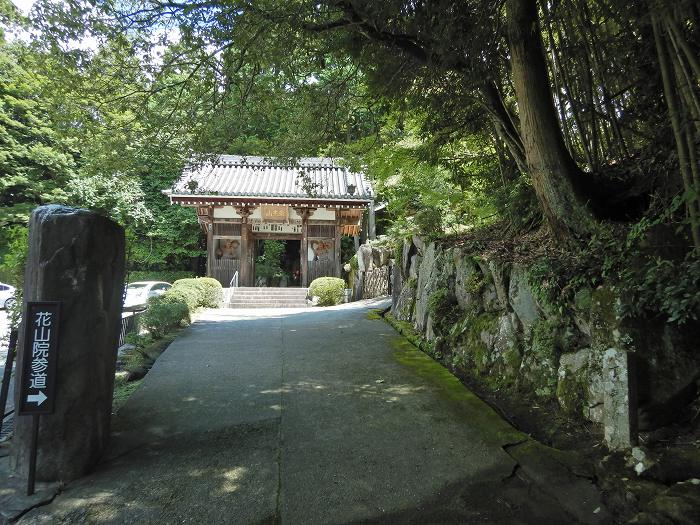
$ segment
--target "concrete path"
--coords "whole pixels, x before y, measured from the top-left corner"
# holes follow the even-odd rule
[[[291,310],[209,310],[162,354],[140,388],[114,418],[112,446],[107,458],[92,475],[69,485],[51,504],[32,510],[21,519],[20,523],[204,523],[208,524],[485,523],[565,523],[606,521],[592,483],[558,464],[540,469],[542,450],[507,424],[437,364],[419,352],[402,344],[391,327],[381,320],[367,320],[368,302],[325,309]],[[553,492],[545,490],[547,483],[562,485]]]

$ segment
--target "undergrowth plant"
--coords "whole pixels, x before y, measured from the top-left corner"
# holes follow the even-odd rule
[[[627,318],[648,316],[662,317],[668,322],[681,325],[700,318],[700,260],[685,239],[682,228],[674,231],[660,218],[653,220],[643,219],[626,230],[603,224],[589,242],[571,255],[553,255],[541,258],[529,266],[529,281],[540,306],[562,314],[573,302],[575,294],[582,289],[593,289],[601,285],[608,285],[622,298],[620,315]],[[663,235],[669,246],[656,247],[650,239]]]

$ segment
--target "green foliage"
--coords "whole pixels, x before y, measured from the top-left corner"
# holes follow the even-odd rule
[[[113,396],[112,409],[113,413],[115,413],[125,404],[128,399],[136,390],[141,385],[141,380],[137,380],[128,382],[115,380],[115,387]]]
[[[377,183],[378,197],[387,201],[397,229],[435,235],[504,218],[518,228],[529,228],[540,220],[541,210],[534,207],[523,155],[530,145],[520,137],[518,109],[527,101],[517,99],[506,30],[512,11],[492,2],[425,1],[407,9],[405,2],[314,2],[299,0],[288,2],[258,2],[254,8],[239,3],[87,2],[52,3],[35,17],[44,48],[55,50],[52,71],[60,78],[54,90],[66,85],[80,94],[77,101],[63,103],[66,133],[79,139],[85,154],[85,172],[140,176],[150,168],[149,158],[182,157],[190,151],[298,156],[303,153],[343,154],[352,163],[366,165]],[[561,142],[572,155],[561,154],[563,165],[579,163],[586,174],[606,174],[608,180],[628,182],[635,173],[678,171],[664,113],[662,91],[650,38],[649,13],[631,2],[605,1],[541,5],[538,37],[547,50],[543,57],[553,75],[539,86],[557,104]],[[680,45],[692,57],[673,66],[688,75],[698,43],[697,16],[691,1],[684,0],[675,14]],[[99,35],[103,44],[95,53],[65,50],[86,35]],[[174,264],[163,254],[139,251],[139,262]],[[165,222],[153,245],[176,249]],[[655,193],[665,201],[674,190],[662,180]],[[532,61],[524,60],[523,67],[537,81]],[[614,73],[626,68],[633,83]],[[630,185],[620,184],[616,193],[623,197]],[[177,28],[176,37],[161,28]],[[582,184],[596,185],[587,175]],[[188,242],[195,230],[186,229]],[[149,248],[146,236],[137,236]]]
[[[263,254],[256,259],[255,272],[257,277],[264,279],[267,284],[286,275],[282,267],[282,261],[285,251],[285,242],[276,240],[265,240],[263,246]]]
[[[28,249],[28,229],[23,226],[17,226],[0,230],[0,281],[11,284],[19,289],[23,289],[24,271]]]
[[[20,23],[23,18],[19,10],[11,0],[0,0],[0,43],[4,41],[4,26],[9,26]]]
[[[162,296],[177,295],[178,299],[184,301],[192,312],[199,307],[215,308],[219,306],[223,298],[223,293],[221,284],[216,279],[210,278],[189,278],[175,281],[172,288]]]
[[[371,320],[377,320],[382,319],[384,310],[380,309],[373,309],[366,313],[366,319]]]
[[[435,316],[440,314],[441,312],[450,307],[449,294],[448,289],[438,289],[430,295],[428,299],[427,309],[430,315]]]
[[[415,224],[417,229],[417,233],[425,237],[429,240],[432,240],[440,237],[443,232],[443,227],[442,223],[443,219],[443,213],[439,208],[431,207],[427,207],[418,210],[414,216]]]
[[[682,261],[676,261],[655,257],[648,258],[639,269],[628,274],[629,280],[620,283],[619,287],[627,298],[623,304],[623,315],[630,316],[637,315],[641,312],[661,312],[670,323],[684,324],[691,321],[697,321],[700,315],[700,260],[691,252]]]
[[[381,198],[388,202],[388,211],[393,222],[391,230],[399,238],[408,233],[415,233],[431,239],[460,231],[466,224],[481,224],[492,221],[496,210],[492,201],[483,196],[484,183],[490,188],[494,184],[492,158],[487,153],[481,158],[484,162],[466,164],[453,161],[444,163],[441,159],[443,153],[453,159],[461,154],[469,157],[479,142],[467,139],[458,145],[449,153],[436,144],[429,144],[421,135],[419,129],[425,122],[425,115],[413,113],[404,120],[395,121],[388,119],[382,137],[382,146],[365,155],[369,171],[374,177],[377,191]]]
[[[193,278],[197,276],[192,272],[175,270],[151,271],[145,270],[147,271],[129,271],[128,276],[128,282],[147,281],[160,281],[172,283],[180,279]]]
[[[477,312],[468,312],[464,318],[470,320],[462,324],[466,329],[466,337],[467,353],[470,355],[473,367],[477,374],[484,374],[490,367],[488,349],[482,338],[482,333],[494,334],[498,327],[498,314],[491,312],[485,312],[477,315]]]
[[[556,258],[541,258],[529,266],[527,278],[535,298],[540,307],[548,311],[563,314],[567,304],[572,301],[577,289],[577,284],[584,285],[586,283],[574,281],[574,270],[568,265],[567,261]]]
[[[77,55],[68,53],[56,56],[42,50],[39,45],[30,46],[18,41],[8,45],[0,40],[0,229],[25,224],[33,208],[40,204],[61,203],[90,209],[110,217],[126,228],[130,267],[164,269],[189,267],[191,258],[203,255],[196,217],[191,210],[171,205],[161,191],[173,184],[192,148],[182,144],[193,139],[188,133],[170,133],[170,142],[157,139],[157,135],[166,132],[158,115],[160,105],[167,102],[167,97],[151,97],[147,108],[134,112],[134,103],[121,97],[125,93],[144,92],[138,59],[120,57],[119,73],[111,77],[107,64],[127,47],[113,41],[93,56],[82,54],[80,67],[72,61]],[[169,133],[184,122],[171,113]]]
[[[125,342],[133,347],[122,354],[120,358],[124,368],[131,372],[147,366],[148,358],[144,350],[156,342],[161,340],[164,334],[158,334],[155,338],[152,332],[142,333],[132,333],[127,335]],[[143,327],[143,321],[139,320],[140,327]],[[162,314],[161,319],[165,318]],[[126,381],[126,376],[123,381]]]
[[[393,248],[393,258],[396,264],[401,265],[403,258],[403,249],[404,245],[401,239],[395,241]]]
[[[428,301],[427,308],[432,320],[434,332],[439,335],[447,335],[459,317],[461,313],[457,303],[456,297],[445,288],[439,288],[434,293],[429,296]]]
[[[89,209],[111,218],[123,225],[127,225],[133,228],[151,225],[154,221],[153,211],[146,206],[144,190],[140,187],[138,178],[126,176],[117,173],[108,175],[100,173],[93,175],[74,176],[71,180],[68,190],[68,199],[72,204]]]
[[[182,279],[175,281],[172,289],[179,290],[191,290],[195,293],[197,298],[196,307],[213,308],[218,308],[223,300],[223,290],[221,285],[218,280],[211,278],[204,277],[198,278]]]
[[[137,159],[138,165],[132,168],[137,171],[140,189],[143,195],[143,204],[152,218],[145,217],[143,222],[132,221],[130,228],[129,245],[130,266],[141,269],[168,270],[178,270],[191,267],[191,259],[204,254],[204,243],[201,230],[197,222],[196,214],[189,208],[170,204],[168,199],[160,191],[169,187],[179,175],[182,164],[165,158],[160,154],[150,151],[144,159]]]
[[[471,294],[479,294],[484,288],[486,284],[482,273],[477,271],[473,271],[468,277],[464,284],[465,290]]]
[[[200,299],[200,290],[193,286],[185,284],[176,287],[175,285],[158,297],[162,298],[164,303],[181,303],[186,305],[190,313],[195,311],[198,306]]]
[[[359,270],[359,266],[357,254],[356,254],[351,257],[349,263],[352,270],[357,271]]]
[[[31,54],[21,45],[7,44],[0,40],[0,230],[15,225],[26,225],[32,209],[37,205],[49,203],[64,203],[68,200],[65,189],[76,168],[75,152],[68,141],[58,133],[49,106],[45,100],[37,95],[49,80],[35,72],[38,65]]]
[[[345,282],[343,279],[332,277],[321,277],[313,280],[309,287],[309,294],[311,297],[319,297],[318,306],[331,306],[339,304],[342,300],[345,286]]]
[[[160,296],[154,297],[149,300],[147,309],[142,316],[140,322],[142,327],[148,331],[154,339],[159,339],[163,337],[168,333],[178,327],[185,326],[190,323],[190,309],[186,295],[179,292],[173,292],[169,291]]]
[[[681,235],[675,235],[671,229],[663,225],[663,217],[653,221],[643,220],[627,229],[601,227],[586,246],[572,253],[555,253],[539,259],[530,265],[528,279],[538,304],[547,311],[562,315],[575,304],[577,292],[606,284],[610,285],[622,299],[621,314],[626,317],[662,316],[667,322],[682,324],[698,319],[700,315],[700,263],[696,255],[688,249],[687,240]],[[661,256],[655,246],[650,246],[659,235],[663,235],[670,247],[663,251]]]
[[[343,236],[341,239],[341,261],[348,261],[355,254],[354,241],[352,237],[347,236]]]

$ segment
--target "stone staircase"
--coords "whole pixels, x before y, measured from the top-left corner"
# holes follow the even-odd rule
[[[224,307],[233,308],[304,308],[308,306],[306,299],[308,288],[297,288],[293,287],[285,288],[261,287],[238,287],[227,289],[225,294]]]

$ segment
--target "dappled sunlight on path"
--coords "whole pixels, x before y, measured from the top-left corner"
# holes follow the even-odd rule
[[[26,524],[83,521],[94,523],[346,523],[392,516],[433,516],[439,506],[442,522],[462,523],[487,508],[498,516],[516,516],[487,498],[477,504],[481,510],[464,508],[464,487],[495,486],[511,476],[516,463],[502,448],[505,442],[522,440],[522,436],[502,421],[439,366],[415,350],[417,357],[405,358],[406,351],[393,344],[397,336],[386,322],[366,319],[369,308],[386,306],[386,299],[325,308],[302,309],[206,310],[160,357],[140,387],[114,418],[111,448],[94,474],[74,483],[50,505],[35,510],[25,517]],[[518,519],[512,523],[536,523]],[[460,387],[466,394],[454,395]]]

